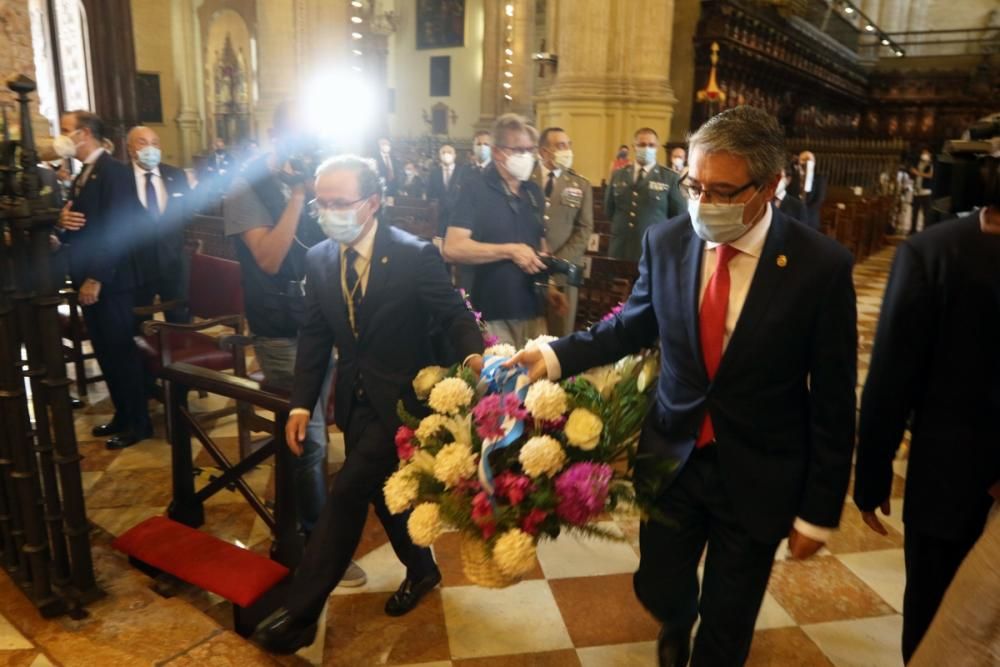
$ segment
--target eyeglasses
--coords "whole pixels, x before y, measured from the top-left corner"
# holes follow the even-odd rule
[[[536,146],[526,147],[520,147],[506,146],[498,145],[497,147],[503,150],[513,154],[532,154],[536,152],[537,148]]]
[[[328,205],[319,201],[318,199],[312,199],[307,204],[308,210],[311,217],[319,217],[320,213],[325,210],[331,210],[342,211],[350,209],[359,203],[369,199],[370,195],[352,201],[341,204],[336,204]]]
[[[707,198],[707,201],[731,204],[735,198],[752,187],[758,186],[756,182],[752,181],[734,190],[725,192],[703,188],[700,184],[694,183],[686,178],[679,183],[680,192],[689,199],[694,200],[700,200],[704,194]]]

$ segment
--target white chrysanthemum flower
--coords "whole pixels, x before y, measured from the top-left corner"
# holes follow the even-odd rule
[[[519,453],[519,461],[525,473],[531,477],[538,477],[544,475],[552,477],[563,467],[566,461],[566,456],[560,443],[549,435],[531,437],[522,447]]]
[[[413,381],[412,385],[416,395],[421,400],[426,400],[437,383],[444,379],[449,369],[439,366],[431,366],[421,369]]]
[[[432,409],[439,413],[451,415],[457,414],[461,409],[469,406],[474,396],[474,390],[468,383],[459,378],[445,378],[436,384],[431,391],[428,403]]]
[[[441,534],[443,527],[440,516],[440,505],[436,503],[425,502],[417,505],[412,512],[407,522],[408,532],[414,544],[424,547],[429,547]]]
[[[444,484],[446,488],[451,488],[461,481],[471,477],[476,473],[476,461],[473,452],[467,445],[460,443],[453,443],[443,446],[435,458],[434,467],[434,476]]]
[[[517,351],[513,345],[502,343],[487,347],[483,355],[484,357],[493,356],[508,358],[514,356]]]
[[[499,570],[508,576],[515,577],[525,575],[533,569],[536,556],[536,550],[533,538],[521,530],[516,528],[505,532],[497,538],[493,551],[493,559]]]
[[[538,348],[539,345],[543,343],[549,343],[558,340],[558,336],[542,335],[528,341],[527,342],[524,347],[524,351],[530,351]]]
[[[592,384],[605,399],[609,398],[614,388],[621,381],[621,375],[614,365],[608,365],[592,369],[580,375],[579,377],[586,380]]]
[[[603,422],[595,413],[583,408],[576,408],[570,414],[564,430],[567,439],[569,443],[583,450],[593,450],[599,442],[603,427]]]
[[[659,365],[655,357],[650,357],[645,360],[637,378],[637,389],[642,393],[657,380],[659,369]]]
[[[447,429],[449,420],[446,416],[438,414],[432,414],[422,419],[415,432],[416,437],[422,442],[433,437],[442,429]]]
[[[524,402],[525,406],[536,419],[548,421],[558,419],[567,411],[567,396],[565,392],[559,385],[548,380],[540,380],[532,385],[529,389]]]
[[[416,498],[419,491],[419,484],[417,478],[411,474],[408,466],[395,472],[386,480],[383,490],[387,507],[392,514],[399,514],[405,511]]]

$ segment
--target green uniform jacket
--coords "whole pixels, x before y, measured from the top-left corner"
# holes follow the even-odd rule
[[[687,212],[687,202],[678,189],[679,178],[677,173],[661,165],[655,165],[639,183],[634,183],[634,166],[630,164],[614,172],[605,193],[605,212],[611,222],[612,235],[609,253],[614,258],[638,261],[641,253],[641,241],[646,230],[649,226]]]

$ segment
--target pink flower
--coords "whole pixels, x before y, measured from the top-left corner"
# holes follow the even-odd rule
[[[414,444],[414,440],[415,434],[413,430],[406,426],[401,426],[397,431],[395,438],[396,449],[398,458],[405,461],[411,459],[414,455],[416,451]]]
[[[601,321],[607,321],[613,319],[622,312],[624,305],[623,303],[620,303],[614,307],[603,317],[602,317]]]
[[[592,520],[603,511],[608,496],[612,470],[607,464],[600,464],[584,462],[572,465],[555,479],[555,489],[558,500],[556,510],[557,516],[571,524],[582,525]]]
[[[492,518],[493,514],[493,508],[488,496],[485,491],[481,491],[474,496],[472,503],[471,517],[474,522],[481,525],[488,519]]]
[[[536,537],[538,533],[540,525],[547,517],[548,513],[538,508],[534,508],[521,520],[521,527],[524,532]]]
[[[461,495],[474,495],[481,491],[481,485],[477,480],[471,479],[463,479],[455,485],[453,489],[454,493]]]
[[[488,348],[498,344],[499,342],[499,337],[495,335],[491,334],[485,334],[484,337],[484,347]]]
[[[511,506],[516,506],[520,504],[531,490],[531,480],[527,476],[515,474],[509,471],[505,471],[496,477],[494,484],[495,492],[497,496],[508,500]]]
[[[477,433],[483,440],[502,437],[505,433],[502,428],[502,423],[506,417],[512,417],[522,421],[527,415],[520,402],[519,398],[513,394],[491,394],[483,398],[473,409],[472,413],[475,420]]]

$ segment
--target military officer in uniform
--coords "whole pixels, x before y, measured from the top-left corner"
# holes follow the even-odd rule
[[[679,175],[669,168],[656,164],[659,141],[656,131],[648,127],[637,130],[634,137],[635,162],[614,172],[605,193],[605,210],[612,223],[612,235],[609,253],[614,258],[638,261],[641,253],[641,243],[644,232],[649,226],[687,212],[687,203],[678,190]]]
[[[543,131],[539,140],[539,157],[533,177],[545,196],[545,209],[543,215],[543,224],[547,245],[552,255],[576,264],[581,264],[593,227],[593,193],[589,181],[572,170],[573,155],[571,138],[562,128],[550,127]],[[574,331],[578,294],[577,288],[565,286],[565,276],[556,276],[552,279],[558,287],[566,292],[567,302],[566,309],[557,308],[551,301],[547,311],[548,330],[550,335],[564,336]]]

